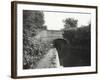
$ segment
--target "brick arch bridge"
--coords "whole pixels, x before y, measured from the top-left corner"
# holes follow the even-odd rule
[[[60,30],[44,30],[40,32],[35,36],[35,38],[40,39],[42,39],[44,41],[52,41],[56,39],[60,39],[58,38],[63,39],[62,31]]]

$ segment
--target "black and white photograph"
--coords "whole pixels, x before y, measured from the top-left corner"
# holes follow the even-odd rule
[[[90,32],[91,26],[91,15],[88,13],[78,13],[72,12],[74,13],[68,12],[63,12],[41,11],[27,10],[23,10],[23,69],[27,69],[44,68],[52,68],[65,67],[69,67],[86,66],[90,66],[91,64],[91,52],[90,54],[91,46],[91,36]],[[85,16],[85,20],[83,20],[84,18]]]
[[[15,31],[12,40],[17,40],[12,42],[16,44],[12,46],[17,48],[11,51],[17,51],[11,55],[14,56],[12,63],[14,64],[13,73],[15,73],[14,77],[23,77],[28,76],[32,77],[37,76],[45,76],[53,75],[72,74],[93,73],[97,73],[96,62],[97,53],[96,48],[96,39],[97,21],[96,16],[97,18],[96,10],[96,6],[88,6],[74,5],[70,5],[50,4],[42,3],[20,2],[11,3],[15,6],[15,8],[11,8],[16,11],[12,14],[15,15],[13,23],[15,23],[16,25],[13,24],[14,28],[11,29],[15,30]]]

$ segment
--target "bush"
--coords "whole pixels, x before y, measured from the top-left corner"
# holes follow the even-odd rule
[[[23,54],[24,61],[22,62],[24,62],[23,66],[25,66],[22,68],[27,69],[31,69],[36,68],[36,66],[38,62],[47,52],[50,48],[50,42],[45,42],[39,39],[30,39],[28,42],[31,44],[27,47],[24,47],[24,51],[23,49],[24,53],[24,56]]]
[[[70,44],[73,46],[78,47],[76,46],[83,47],[89,47],[90,45],[91,40],[90,42],[91,37],[90,30],[90,25],[88,26],[86,26],[78,28],[73,29],[65,30],[63,36],[65,39],[69,40]]]
[[[23,69],[27,69],[36,68],[36,65],[39,60],[45,53],[48,47],[48,45],[45,41],[45,44],[43,41],[35,39],[31,39],[35,36],[36,36],[39,31],[46,29],[46,25],[45,27],[44,24],[45,20],[44,22],[44,16],[43,11],[37,11],[27,10],[23,10]]]
[[[64,64],[65,62],[66,64],[65,65],[66,67],[71,66],[69,67],[74,66],[90,66],[91,64],[91,52],[90,54],[91,50],[91,34],[90,29],[91,31],[90,26],[91,28],[90,24],[89,26],[80,27],[80,28],[71,29],[64,31],[63,38],[64,36],[64,39],[68,40],[70,43],[70,47],[68,48],[69,52],[69,56],[70,54],[69,58],[68,56],[66,56]]]

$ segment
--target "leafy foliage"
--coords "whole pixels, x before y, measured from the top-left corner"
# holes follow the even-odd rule
[[[64,65],[68,67],[69,65],[70,67],[73,66],[87,66],[91,65],[91,24],[87,25],[89,26],[83,26],[78,28],[68,29],[70,30],[65,30],[63,36],[65,40],[69,41],[70,45],[68,49],[65,49],[62,51],[67,50],[65,51],[69,50],[69,55],[70,53],[69,57],[67,57],[65,58],[65,62],[63,63],[67,63]],[[66,55],[66,52],[65,53]]]
[[[89,24],[88,26],[84,26],[79,28],[69,29],[71,30],[64,31],[63,37],[68,40],[69,40],[70,44],[73,46],[85,47],[89,47],[90,45],[91,34],[90,33],[90,27],[91,27]]]
[[[37,32],[42,29],[46,29],[46,26],[44,26],[44,15],[42,11],[35,11],[27,10],[23,10],[23,24],[24,28],[23,32],[28,35],[28,36],[33,37],[35,35],[36,35]],[[25,33],[25,32],[26,32],[27,33]]]
[[[73,46],[85,47],[88,46],[89,48],[90,44],[90,40],[91,38],[90,29],[91,25],[90,24],[87,26],[85,26],[78,28],[71,29],[64,31],[63,37],[68,40],[69,40],[70,44]]]
[[[67,18],[63,21],[64,23],[64,30],[66,30],[70,28],[74,28],[78,26],[77,25],[78,20],[76,20],[73,18]]]
[[[23,10],[23,69],[29,69],[36,68],[37,61],[42,57],[43,57],[43,56],[48,49],[49,42],[47,45],[47,43],[42,41],[38,39],[33,38],[36,34],[42,30],[47,29],[45,25],[44,27],[44,15],[42,11],[35,11],[27,10]]]
[[[32,68],[30,69],[36,68],[36,66],[38,62],[47,52],[50,48],[50,46],[49,42],[45,42],[41,40],[37,39],[32,39],[28,42],[32,43],[29,45],[24,47],[24,56],[23,54],[24,60],[24,69],[29,69]]]

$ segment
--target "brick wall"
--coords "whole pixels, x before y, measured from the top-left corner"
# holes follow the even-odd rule
[[[39,39],[39,38],[43,40],[52,40],[64,37],[62,35],[62,31],[58,30],[44,30],[40,32],[34,37],[38,39]]]

